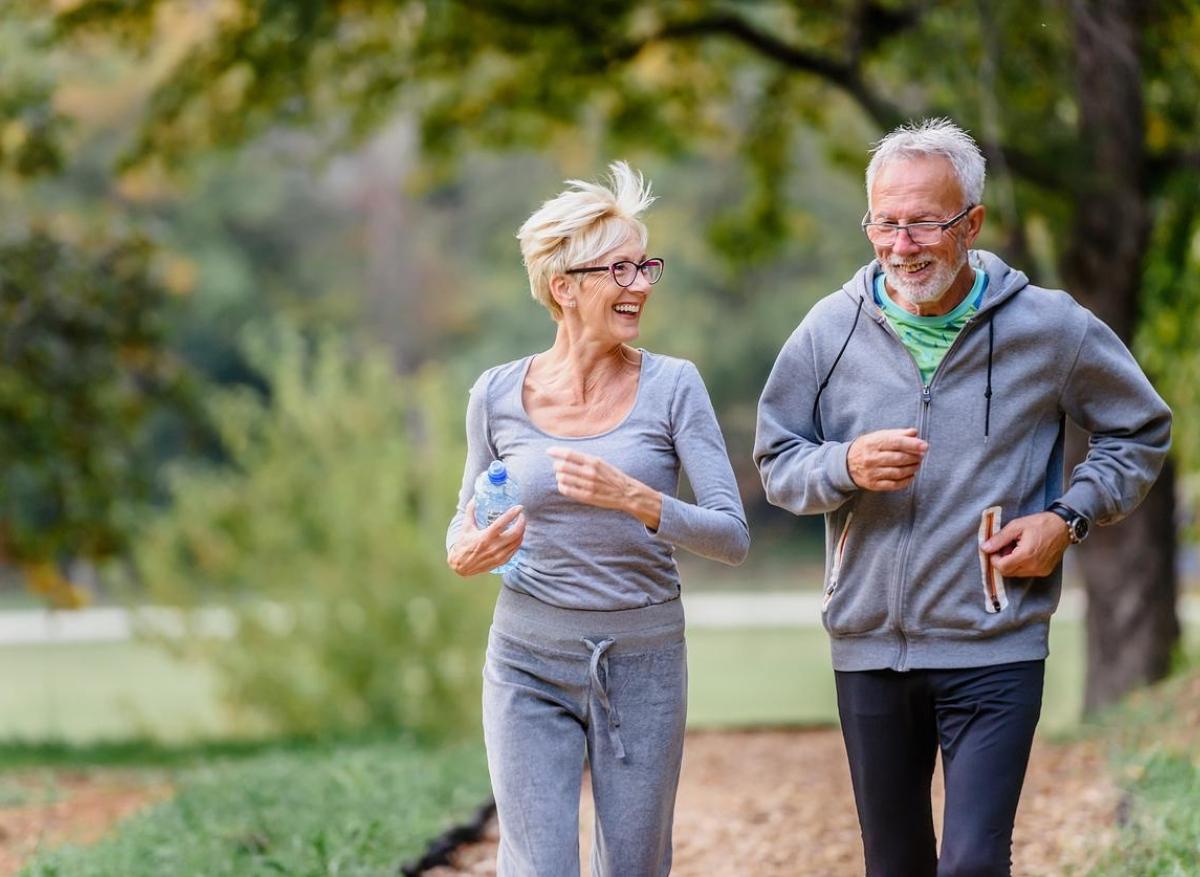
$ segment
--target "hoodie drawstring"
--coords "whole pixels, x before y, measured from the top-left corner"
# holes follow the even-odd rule
[[[592,650],[590,665],[591,689],[607,715],[608,723],[608,734],[618,760],[625,760],[626,753],[618,731],[620,720],[616,707],[611,703],[607,689],[608,667],[606,652],[616,642],[610,638],[602,640],[598,644],[587,638],[583,638],[583,643]],[[604,680],[599,676],[602,669],[604,673]]]
[[[985,445],[988,441],[990,429],[990,409],[993,392],[991,383],[994,345],[994,315],[988,320],[988,331],[989,335],[988,342],[987,379],[985,393],[985,430],[984,437]]]
[[[814,400],[811,417],[817,438],[823,442],[824,436],[820,418],[819,402],[856,329],[862,310],[863,301],[860,296],[852,325],[837,355],[819,386]],[[991,400],[993,395],[992,380],[994,349],[994,315],[988,318],[988,352],[985,394],[985,416],[984,439],[985,444],[990,440],[990,418]]]
[[[845,339],[840,350],[819,386],[813,405],[811,418],[813,423],[817,438],[824,441],[823,429],[820,422],[819,404],[821,396],[826,388],[833,373],[840,361],[856,329],[862,311],[863,299],[859,297],[855,317],[850,330]]]

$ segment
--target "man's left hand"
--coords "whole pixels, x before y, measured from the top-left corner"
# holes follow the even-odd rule
[[[1070,543],[1067,526],[1062,518],[1051,512],[1043,512],[1013,520],[1003,527],[998,534],[982,544],[983,550],[991,555],[994,568],[1007,578],[1040,577],[1049,574],[1056,568]]]

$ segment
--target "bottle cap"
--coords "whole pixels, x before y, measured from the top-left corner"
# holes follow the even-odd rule
[[[505,465],[499,460],[492,462],[489,466],[487,472],[489,481],[493,484],[499,485],[504,483],[507,479],[507,473]]]

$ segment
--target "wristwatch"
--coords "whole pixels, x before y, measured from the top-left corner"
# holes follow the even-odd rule
[[[1067,523],[1069,541],[1073,544],[1079,544],[1087,537],[1090,527],[1090,523],[1088,519],[1064,504],[1058,501],[1051,503],[1047,510],[1057,515]]]

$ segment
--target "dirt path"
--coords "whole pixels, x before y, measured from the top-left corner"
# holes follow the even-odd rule
[[[676,813],[674,877],[862,877],[861,846],[842,741],[838,731],[698,732],[688,736]],[[1062,875],[1071,866],[1081,871],[1112,835],[1118,795],[1111,782],[1101,747],[1095,743],[1056,745],[1039,742],[1034,750],[1015,831],[1013,873],[1028,877]],[[463,877],[495,874],[495,826],[487,840],[460,851],[453,867],[433,869],[428,877]],[[589,795],[585,793],[580,824],[586,836],[590,831]],[[936,812],[940,811],[940,779],[935,787]],[[583,858],[586,863],[588,839],[585,835]]]
[[[10,794],[21,791],[22,803],[0,807],[0,877],[8,877],[17,873],[25,861],[40,849],[67,843],[87,844],[96,841],[118,821],[146,805],[163,799],[171,792],[165,784],[147,784],[146,778],[114,773],[99,775],[77,772],[38,773],[22,777],[5,776],[5,788]]]

